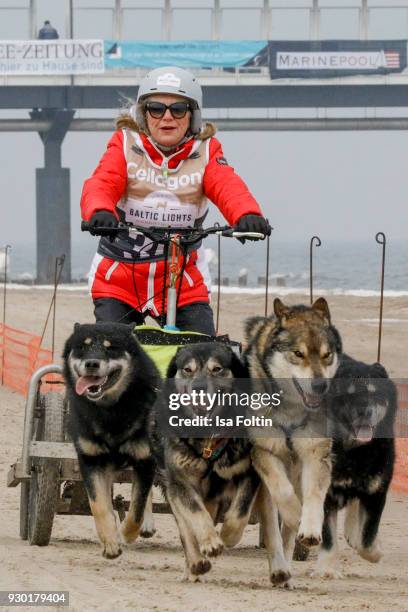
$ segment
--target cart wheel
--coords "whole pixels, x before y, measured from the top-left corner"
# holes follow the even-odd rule
[[[29,502],[30,482],[27,480],[21,483],[20,494],[20,538],[23,540],[27,540],[28,536],[28,506]]]
[[[59,480],[60,460],[51,458],[34,458],[33,467],[29,491],[28,514],[28,538],[31,545],[45,546],[49,544],[55,514],[59,498],[60,481]],[[64,397],[57,393],[51,392],[40,396],[40,402],[43,409],[43,413],[38,426],[36,439],[51,442],[64,442]]]

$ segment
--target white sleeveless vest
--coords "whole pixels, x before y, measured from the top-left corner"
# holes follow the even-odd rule
[[[126,192],[116,207],[121,221],[143,228],[184,228],[201,226],[208,209],[208,201],[203,192],[203,176],[208,160],[210,139],[205,141],[195,140],[189,158],[180,161],[176,169],[168,169],[168,163],[172,156],[165,158],[162,167],[152,161],[144,148],[142,140],[136,132],[124,128],[124,154],[126,159],[128,183]],[[156,244],[142,234],[129,236],[124,231],[112,243],[106,238],[101,239],[98,252],[103,255],[119,261],[134,261],[141,262],[156,261],[163,258],[163,245]]]

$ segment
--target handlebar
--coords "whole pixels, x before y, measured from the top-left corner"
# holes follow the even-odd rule
[[[257,232],[245,232],[235,231],[233,227],[216,225],[208,228],[175,228],[149,229],[138,227],[128,224],[119,221],[117,227],[105,227],[101,226],[92,230],[95,236],[106,231],[113,232],[128,231],[129,234],[134,233],[139,234],[141,233],[148,237],[155,242],[163,244],[169,244],[172,240],[172,236],[177,234],[182,245],[193,245],[209,235],[216,235],[225,237],[242,238],[261,240],[265,239],[265,235]],[[86,221],[82,221],[81,226],[81,231],[91,231],[90,223]]]

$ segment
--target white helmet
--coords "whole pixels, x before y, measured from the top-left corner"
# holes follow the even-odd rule
[[[144,99],[151,95],[160,93],[165,94],[170,94],[183,96],[193,103],[190,127],[192,133],[197,135],[200,131],[202,126],[201,110],[202,106],[202,90],[195,76],[188,71],[178,67],[172,66],[165,66],[165,67],[154,69],[145,76],[140,84],[136,101],[136,105],[131,110],[131,114],[141,128],[146,129],[146,122],[142,103]]]

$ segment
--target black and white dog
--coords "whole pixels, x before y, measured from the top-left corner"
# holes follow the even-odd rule
[[[131,326],[115,323],[75,324],[74,332],[67,341],[63,352],[64,370],[70,414],[70,433],[77,451],[80,468],[99,537],[103,546],[103,556],[111,559],[121,555],[121,550],[112,503],[112,489],[115,470],[129,466],[133,467],[133,484],[129,512],[122,528],[122,534],[126,542],[132,542],[139,534],[146,503],[153,481],[155,465],[151,452],[147,432],[147,425],[151,408],[154,403],[159,385],[159,375],[152,361],[141,348],[131,330]]]
[[[210,428],[209,433],[200,438],[193,430],[167,435],[160,425],[168,412],[172,395],[179,392],[190,398],[195,390],[209,394],[234,391],[240,379],[247,377],[247,371],[238,358],[229,347],[216,342],[211,342],[186,346],[180,349],[169,365],[166,384],[156,403],[152,423],[152,443],[157,461],[159,480],[176,520],[185,554],[186,564],[185,579],[194,581],[211,569],[210,558],[219,555],[225,546],[233,546],[238,543],[247,524],[260,480],[251,465],[250,453],[252,447],[247,439],[213,435]],[[210,409],[205,400],[198,405],[184,403],[178,411],[178,418],[184,420],[202,416],[212,419],[223,414],[223,407],[218,401]],[[219,535],[215,526],[221,519],[223,524]]]
[[[333,459],[331,484],[326,497],[324,511],[323,539],[315,575],[340,578],[341,574],[336,567],[337,551],[337,511],[346,506],[346,514],[344,530],[347,542],[365,559],[371,562],[378,562],[382,555],[377,536],[380,522],[392,476],[395,457],[394,434],[393,428],[397,406],[396,389],[383,366],[378,363],[370,365],[355,360],[347,355],[343,355],[328,397],[329,434],[333,437]]]

